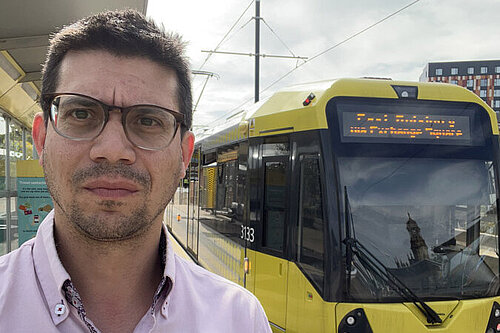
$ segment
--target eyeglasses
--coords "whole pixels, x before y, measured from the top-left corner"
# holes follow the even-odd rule
[[[74,93],[58,93],[54,94],[45,94],[41,97],[50,105],[50,119],[54,129],[60,135],[71,140],[80,141],[92,140],[99,136],[105,127],[109,119],[110,110],[120,110],[122,114],[121,120],[127,138],[134,145],[145,150],[159,150],[169,146],[176,134],[178,129],[184,120],[184,115],[178,112],[158,106],[145,104],[122,107],[108,105],[91,97]]]

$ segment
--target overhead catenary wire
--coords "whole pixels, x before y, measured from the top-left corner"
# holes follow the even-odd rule
[[[225,39],[224,42],[225,43],[226,43],[230,40],[235,36],[251,22],[252,22],[253,18],[252,16],[251,18],[249,18],[245,24],[244,24],[236,31],[230,36]],[[218,47],[222,46],[222,42],[221,45]]]
[[[216,50],[226,41],[229,39],[227,38],[234,28],[245,14],[254,2],[256,0],[252,0],[243,12],[231,27],[218,44],[215,49]],[[213,75],[209,75],[205,80],[202,86],[202,88],[195,105],[193,111],[194,113],[197,109],[198,105],[200,101],[207,84],[210,77],[214,76]],[[212,54],[213,53],[209,53],[202,64],[196,72],[200,72],[203,67],[208,61]],[[241,27],[238,31],[239,31],[245,27],[248,23],[248,21],[246,24]]]
[[[262,21],[275,36],[285,47],[294,57],[296,56],[292,50],[288,46],[275,32],[265,20],[264,18],[261,18]]]
[[[273,86],[288,76],[294,71],[315,59],[340,46],[369,30],[382,23],[392,17],[398,14],[421,1],[419,0],[414,0],[414,1],[406,5],[372,24],[367,27],[337,43],[323,51],[315,55],[292,69],[277,79],[260,91],[261,94],[266,91]],[[212,124],[226,117],[254,99],[251,97],[246,100],[237,106],[211,122]]]
[[[216,51],[220,47],[227,37],[239,22],[241,19],[252,5],[254,2],[254,0],[252,0],[243,12],[229,30],[224,36],[215,48],[214,50]],[[212,53],[209,53],[202,64],[199,68],[199,70],[201,70],[205,64],[206,64],[210,57],[211,57]]]
[[[310,58],[297,66],[266,87],[260,92],[264,92],[286,77],[294,71],[311,61],[338,47],[343,44],[358,36],[381,23],[398,14],[408,8],[419,2],[421,0],[416,0],[411,3],[390,14],[376,22],[356,33],[352,35],[338,43],[319,53]]]

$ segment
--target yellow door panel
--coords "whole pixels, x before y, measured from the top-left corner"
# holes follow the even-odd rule
[[[288,272],[288,262],[289,261],[258,252],[255,252],[255,259],[252,268],[255,273],[255,288],[254,293],[259,299],[265,310],[268,317],[269,321],[281,327],[285,328],[286,312],[287,280]]]
[[[287,312],[286,321],[286,332],[297,333],[333,332],[335,326],[335,303],[331,303],[325,302],[300,270],[295,263],[289,263]]]

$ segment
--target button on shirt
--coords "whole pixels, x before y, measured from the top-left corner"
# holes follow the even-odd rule
[[[53,210],[41,224],[35,238],[25,243],[18,249],[0,258],[0,332],[101,332],[86,315],[84,306],[76,289],[71,282],[71,278],[62,265],[56,250],[53,231]],[[157,291],[152,299],[152,306],[139,322],[134,332],[195,332],[238,333],[271,332],[267,318],[260,304],[254,295],[242,287],[208,271],[175,255],[164,227],[163,247],[160,241],[160,250],[164,260],[164,274]]]

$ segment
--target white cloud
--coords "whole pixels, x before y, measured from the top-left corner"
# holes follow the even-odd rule
[[[264,96],[286,85],[342,77],[378,76],[417,81],[426,62],[455,60],[496,59],[500,58],[500,46],[498,42],[500,1],[494,0],[471,1],[467,0],[422,0],[409,8],[359,36],[303,66],[271,88]],[[411,0],[385,0],[341,1],[319,0],[311,1],[289,0],[261,0],[261,14],[267,22],[296,55],[311,57],[338,43],[408,4]],[[189,41],[188,52],[194,69],[198,69],[207,55],[200,51],[214,48],[251,1],[213,1],[189,0],[170,2],[162,0],[148,0],[148,15],[163,23],[167,29],[178,31]],[[203,69],[220,74],[220,80],[210,79],[194,117],[195,125],[205,125],[227,113],[248,98],[252,98],[254,90],[254,59],[249,57],[226,55],[213,55]],[[236,33],[222,46],[221,50],[241,52],[254,52],[254,25],[253,21],[240,30],[241,26],[254,17],[255,11],[253,4],[235,28]],[[296,61],[288,59],[277,59],[263,58],[261,62],[261,90],[296,66]],[[265,25],[261,24],[261,53],[289,55],[288,51]],[[195,77],[193,84],[195,102],[200,92],[205,77]]]

